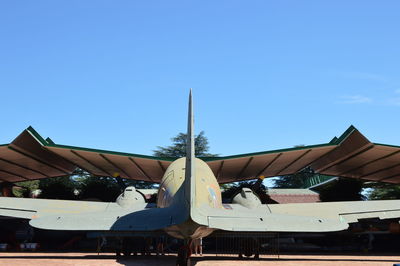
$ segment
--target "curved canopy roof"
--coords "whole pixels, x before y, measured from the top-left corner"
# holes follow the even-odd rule
[[[295,173],[309,166],[318,173],[322,174],[396,183],[400,183],[400,147],[396,146],[372,143],[351,125],[339,138],[335,138],[330,142],[323,144],[237,155],[220,157],[202,158],[211,168],[220,183],[237,181],[256,178],[261,175],[268,177],[291,174]],[[119,175],[124,178],[156,182],[160,182],[165,170],[175,158],[165,158],[70,146],[56,144],[49,139],[44,140],[32,127],[28,127],[14,140],[9,144],[0,145],[0,181],[14,182],[60,176],[69,175],[78,167],[98,176],[110,176]]]

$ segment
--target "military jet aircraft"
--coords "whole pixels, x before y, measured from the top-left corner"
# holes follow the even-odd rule
[[[55,144],[51,139],[45,140],[30,127],[10,144],[0,146],[0,177],[5,181],[13,181],[42,178],[70,174],[76,166],[98,175],[111,175],[119,173],[126,178],[159,182],[157,208],[146,208],[146,204],[141,194],[133,187],[127,187],[114,203],[89,202],[1,197],[0,202],[0,215],[28,219],[33,227],[52,230],[78,230],[104,232],[124,232],[162,230],[174,237],[184,239],[186,246],[192,240],[210,235],[215,230],[242,232],[325,232],[345,230],[349,224],[365,218],[393,219],[400,218],[400,200],[264,205],[251,189],[243,189],[234,199],[228,208],[222,204],[221,193],[219,183],[255,178],[261,175],[272,176],[293,173],[310,164],[322,173],[339,173],[343,176],[368,178],[372,181],[377,174],[382,178],[393,179],[391,169],[395,168],[391,159],[399,154],[399,147],[371,143],[352,127],[340,138],[336,138],[327,144],[243,155],[200,159],[195,156],[192,96],[191,91],[189,98],[186,157],[174,159],[104,151]],[[180,252],[178,258],[179,264],[186,265],[191,262],[189,252]]]

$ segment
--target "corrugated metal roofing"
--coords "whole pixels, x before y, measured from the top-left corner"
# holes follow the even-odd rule
[[[225,183],[256,178],[262,175],[268,177],[295,173],[309,166],[318,173],[329,175],[382,181],[396,183],[400,183],[400,147],[396,146],[372,143],[355,128],[351,126],[342,136],[324,144],[299,147],[294,148],[222,157],[202,158],[211,168],[220,183]],[[119,175],[124,178],[156,182],[160,182],[165,170],[175,158],[165,158],[70,146],[56,144],[50,140],[44,140],[33,128],[29,127],[14,140],[10,144],[0,145],[0,181],[14,182],[60,176],[71,174],[77,166],[97,176],[108,176]]]

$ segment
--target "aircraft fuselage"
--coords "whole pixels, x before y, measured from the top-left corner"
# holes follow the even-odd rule
[[[203,226],[193,221],[190,216],[190,209],[199,207],[203,205],[207,205],[213,208],[223,208],[220,187],[212,171],[208,165],[200,159],[196,158],[194,165],[194,175],[191,179],[194,188],[190,197],[185,197],[184,193],[189,193],[189,189],[185,188],[185,166],[186,158],[180,158],[172,163],[167,169],[161,181],[158,193],[157,207],[162,208],[171,207],[175,206],[180,207],[188,213],[188,219],[183,223],[166,228],[165,231],[173,237],[184,238],[195,238],[204,237],[212,233],[214,229]]]

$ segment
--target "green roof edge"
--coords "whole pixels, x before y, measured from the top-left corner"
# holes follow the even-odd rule
[[[49,138],[47,138],[48,142],[31,126],[29,126],[26,130],[31,134],[44,146],[57,148],[72,149],[91,152],[104,153],[133,157],[163,161],[173,161],[177,159],[178,158],[174,158],[154,157],[156,156],[138,154],[123,152],[111,151],[98,149],[94,149],[81,147],[65,145],[56,144]]]
[[[350,125],[348,129],[338,138],[337,139],[335,144],[339,145],[340,144],[349,136],[350,136],[353,131],[358,130],[352,125]]]
[[[156,157],[154,156],[137,154],[122,152],[113,151],[98,149],[86,148],[82,147],[65,145],[55,144],[48,144],[45,146],[57,148],[71,149],[84,151],[91,152],[102,153],[106,153],[114,155],[120,155],[130,157],[136,157],[140,158],[157,160],[164,161],[173,161],[177,159],[177,158],[160,157]]]
[[[46,140],[31,126],[29,126],[26,130],[31,134],[44,146],[48,145],[47,144]]]
[[[346,130],[339,138],[335,137],[329,142],[328,143],[312,145],[290,148],[273,150],[269,151],[264,151],[253,153],[247,153],[243,154],[226,156],[216,157],[207,157],[201,158],[206,162],[219,160],[230,159],[238,158],[242,157],[253,156],[275,153],[291,151],[302,150],[306,149],[323,147],[330,146],[335,146],[339,145],[349,136],[350,136],[353,131],[358,130],[352,125],[350,125]]]
[[[201,157],[201,159],[207,162],[227,159],[231,159],[251,156],[255,156],[274,153],[293,151],[324,147],[331,146],[335,146],[339,145],[357,129],[352,124],[339,138],[335,137],[328,143],[320,144],[289,148],[272,150],[268,151],[264,151],[252,153],[247,153],[235,155],[231,155],[218,157]],[[84,151],[102,153],[106,153],[115,155],[119,155],[133,157],[156,160],[165,161],[173,161],[178,158],[166,157],[158,157],[147,155],[136,154],[123,152],[112,151],[99,149],[87,148],[75,146],[56,144],[49,138],[45,139],[30,125],[26,130],[32,135],[44,146],[67,149],[74,149]],[[385,144],[377,143],[373,143],[374,145],[378,145],[397,148],[400,148],[400,146]],[[8,144],[0,144],[0,147],[10,145]]]
[[[338,138],[336,136],[333,138],[332,139],[329,143],[331,144],[335,144],[337,142]]]
[[[400,146],[396,145],[385,144],[377,143],[372,143],[375,145],[379,145],[387,147],[400,148]]]
[[[302,150],[313,148],[317,148],[329,146],[335,146],[335,144],[327,143],[323,144],[320,144],[298,147],[281,149],[266,151],[257,152],[253,153],[247,153],[243,154],[226,156],[216,157],[203,157],[202,159],[207,162],[210,161],[239,158],[241,157],[254,156],[267,154],[274,153],[291,151]]]
[[[47,137],[46,140],[47,143],[50,144],[55,144],[55,142],[49,137]]]
[[[172,158],[158,157],[146,155],[144,155],[129,153],[113,151],[97,149],[87,148],[75,146],[74,146],[55,144],[50,138],[46,138],[50,141],[46,141],[33,127],[29,126],[26,130],[30,133],[44,146],[59,148],[63,148],[80,150],[84,151],[102,153],[106,153],[115,155],[119,155],[133,157],[149,159],[164,161],[173,161],[177,159],[178,158]]]

